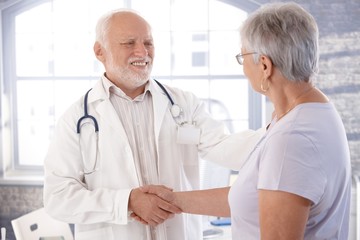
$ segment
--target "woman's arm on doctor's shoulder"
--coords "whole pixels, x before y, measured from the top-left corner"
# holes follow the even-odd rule
[[[187,191],[179,192],[174,192],[161,186],[153,185],[149,185],[139,188],[144,192],[153,194],[178,207],[185,213],[204,215],[224,217],[230,217],[230,208],[228,202],[228,194],[230,187],[218,188],[202,190]]]

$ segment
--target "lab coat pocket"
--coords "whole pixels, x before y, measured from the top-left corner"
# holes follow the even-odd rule
[[[77,232],[75,235],[75,239],[78,240],[99,240],[104,239],[109,240],[113,240],[115,239],[114,236],[112,229],[112,227],[103,227],[105,228],[101,228],[87,231],[81,232]]]
[[[177,143],[182,144],[192,144],[196,145],[199,144],[200,138],[200,129],[195,126],[196,125],[188,124],[183,124],[185,125],[178,126],[177,133]]]

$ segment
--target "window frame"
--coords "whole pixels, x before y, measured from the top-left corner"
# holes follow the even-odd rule
[[[0,149],[3,154],[0,157],[0,183],[10,184],[33,185],[42,185],[43,173],[43,168],[39,166],[25,165],[19,165],[19,158],[17,142],[18,130],[16,121],[17,117],[17,106],[16,102],[17,96],[16,83],[16,79],[15,36],[15,17],[25,11],[32,8],[47,2],[51,2],[51,0],[30,0],[28,1],[24,1],[14,2],[10,5],[1,9],[1,37],[2,41],[1,48],[2,52],[1,61],[1,83],[0,88],[1,92],[0,103],[0,121],[1,125],[0,132]],[[10,141],[9,145],[9,150],[3,148],[5,141]],[[4,157],[4,151],[8,151],[8,152]],[[7,115],[4,116],[4,111]]]
[[[18,136],[17,115],[17,106],[16,102],[17,96],[16,81],[19,79],[28,79],[16,76],[15,33],[15,20],[16,16],[27,10],[47,2],[52,2],[52,0],[29,0],[27,1],[12,2],[13,4],[3,9],[0,9],[1,25],[1,39],[2,43],[0,47],[3,53],[0,57],[1,82],[0,87],[1,94],[0,99],[0,150],[3,154],[0,157],[0,184],[43,185],[43,166],[21,165],[19,162]],[[249,84],[248,94],[249,93],[248,105],[249,109],[249,129],[257,129],[263,126],[263,115],[262,108],[265,98],[252,90]],[[154,76],[154,78],[172,80],[179,78],[184,79],[205,79],[209,80],[217,78],[238,80],[242,79],[245,80],[245,76],[241,75],[226,75],[216,76],[210,75],[188,76],[179,76],[175,75],[167,76]],[[7,142],[9,150],[2,148]],[[57,77],[39,77],[45,79]],[[4,151],[7,151],[6,155],[4,157]],[[132,1],[128,1],[129,6]]]

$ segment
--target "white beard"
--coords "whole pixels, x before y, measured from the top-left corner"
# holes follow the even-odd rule
[[[139,87],[143,85],[149,80],[151,73],[152,68],[152,64],[150,64],[150,59],[144,59],[149,62],[145,71],[139,72],[134,71],[129,68],[125,67],[125,68],[117,66],[114,62],[113,59],[114,59],[112,55],[111,54],[111,59],[108,64],[108,68],[110,68],[112,73],[116,75],[116,79],[112,79],[112,80],[120,83],[125,85],[130,88],[135,88]],[[132,62],[140,59],[136,59],[132,58],[134,59],[129,59],[129,62]]]

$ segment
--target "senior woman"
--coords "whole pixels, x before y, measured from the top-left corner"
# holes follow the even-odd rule
[[[334,106],[324,94],[312,84],[312,80],[318,69],[318,29],[314,18],[296,3],[274,3],[265,5],[251,15],[244,23],[241,30],[242,52],[236,56],[254,90],[268,97],[274,106],[273,119],[266,133],[249,156],[231,189],[227,188],[190,192],[172,192],[159,186],[145,186],[142,191],[154,193],[179,206],[184,212],[220,216],[231,215],[233,239],[312,239],[348,239],[349,210],[351,191],[351,167],[347,140],[342,122]]]

